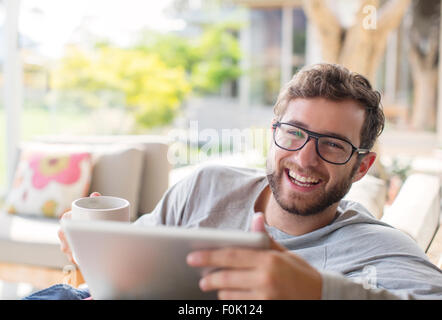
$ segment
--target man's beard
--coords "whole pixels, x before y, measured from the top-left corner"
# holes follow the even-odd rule
[[[331,190],[327,191],[323,189],[321,191],[318,195],[316,201],[302,207],[296,202],[298,201],[297,197],[290,199],[286,202],[281,198],[280,191],[281,182],[285,173],[282,169],[278,175],[273,172],[267,174],[267,178],[275,199],[282,209],[290,213],[302,216],[311,216],[322,212],[333,204],[341,200],[347,193],[350,189],[352,184],[352,179],[359,165],[355,165],[349,176],[344,178],[335,185]],[[298,199],[302,201],[304,200]]]

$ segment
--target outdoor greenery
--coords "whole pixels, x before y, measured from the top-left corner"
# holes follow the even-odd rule
[[[93,53],[89,54],[79,49],[73,48],[69,51],[68,55],[62,59],[60,66],[53,72],[51,85],[56,91],[67,90],[75,90],[95,93],[102,90],[110,90],[124,93],[126,107],[132,111],[140,124],[151,127],[157,124],[168,123],[173,119],[174,111],[178,108],[181,101],[189,91],[190,87],[185,78],[184,70],[179,67],[172,68],[167,66],[159,57],[153,54],[148,54],[136,49],[124,49],[101,44]],[[90,104],[83,107],[94,108],[99,104],[91,99]]]
[[[241,74],[239,64],[241,54],[238,40],[235,36],[241,26],[236,23],[223,23],[207,27],[200,37],[190,38],[186,38],[173,33],[164,34],[150,31],[146,31],[142,33],[136,48],[145,52],[153,54],[158,54],[162,60],[170,67],[184,67],[190,83],[194,92],[202,94],[214,93],[227,81],[235,79]]]
[[[59,96],[63,97],[63,103],[69,104],[69,98],[77,103],[80,102],[83,108],[92,109],[100,107],[102,103],[99,92],[113,92],[120,93],[120,101],[135,118],[137,125],[145,129],[170,123],[177,114],[182,103],[191,94],[208,94],[217,92],[226,81],[236,79],[240,74],[239,64],[240,54],[238,41],[233,33],[240,27],[232,24],[221,24],[209,27],[198,37],[188,38],[172,34],[162,34],[149,31],[144,31],[135,45],[129,48],[118,47],[108,42],[99,42],[91,50],[72,46],[52,71],[50,77],[51,81],[50,86]]]

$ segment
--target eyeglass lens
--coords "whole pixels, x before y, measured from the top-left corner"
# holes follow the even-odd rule
[[[344,163],[349,159],[352,154],[352,145],[345,141],[331,137],[319,137],[317,143],[317,150],[319,154],[324,160],[336,163]],[[281,124],[276,128],[275,135],[275,143],[279,146],[285,149],[295,151],[303,147],[309,136],[307,132],[294,126],[286,124]]]

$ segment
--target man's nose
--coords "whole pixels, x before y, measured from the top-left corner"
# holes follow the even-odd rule
[[[317,165],[319,160],[319,157],[316,150],[316,140],[312,138],[306,142],[306,143],[303,148],[295,152],[295,157],[299,166],[303,168],[311,167]]]

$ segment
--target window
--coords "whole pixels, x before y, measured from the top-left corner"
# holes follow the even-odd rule
[[[280,87],[281,68],[280,64],[281,58],[281,35],[282,31],[281,27],[282,15],[281,9],[252,9],[251,14],[251,48],[250,52],[254,52],[251,56],[251,74],[250,78],[251,84],[251,105],[273,105]]]
[[[2,128],[0,136],[0,197],[5,189],[6,185],[6,129],[6,121],[4,103],[4,96],[3,94],[4,90],[3,86],[4,80],[3,65],[5,56],[3,42],[4,44],[4,31],[5,11],[5,7],[3,1],[0,1],[0,79],[3,79],[0,83],[0,128]]]
[[[250,82],[251,80],[250,101],[251,105],[264,106],[272,106],[275,102],[280,89],[283,84],[288,81],[295,72],[305,64],[306,38],[306,18],[302,8],[290,8],[286,9],[276,8],[265,9],[259,8],[252,8],[250,14],[251,25],[250,29],[251,57],[251,71]],[[287,72],[289,68],[288,75],[282,74]]]
[[[128,98],[118,85],[112,86],[109,78],[115,74],[107,73],[106,66],[114,66],[123,59],[129,59],[128,49],[144,27],[165,27],[165,18],[160,14],[170,1],[163,1],[155,3],[137,0],[127,1],[68,1],[22,0],[19,19],[20,45],[23,70],[23,112],[21,118],[21,139],[26,140],[38,135],[53,134],[124,134],[133,132],[133,119],[128,115],[127,102]],[[111,49],[104,49],[104,45]],[[108,59],[115,61],[102,61]]]

